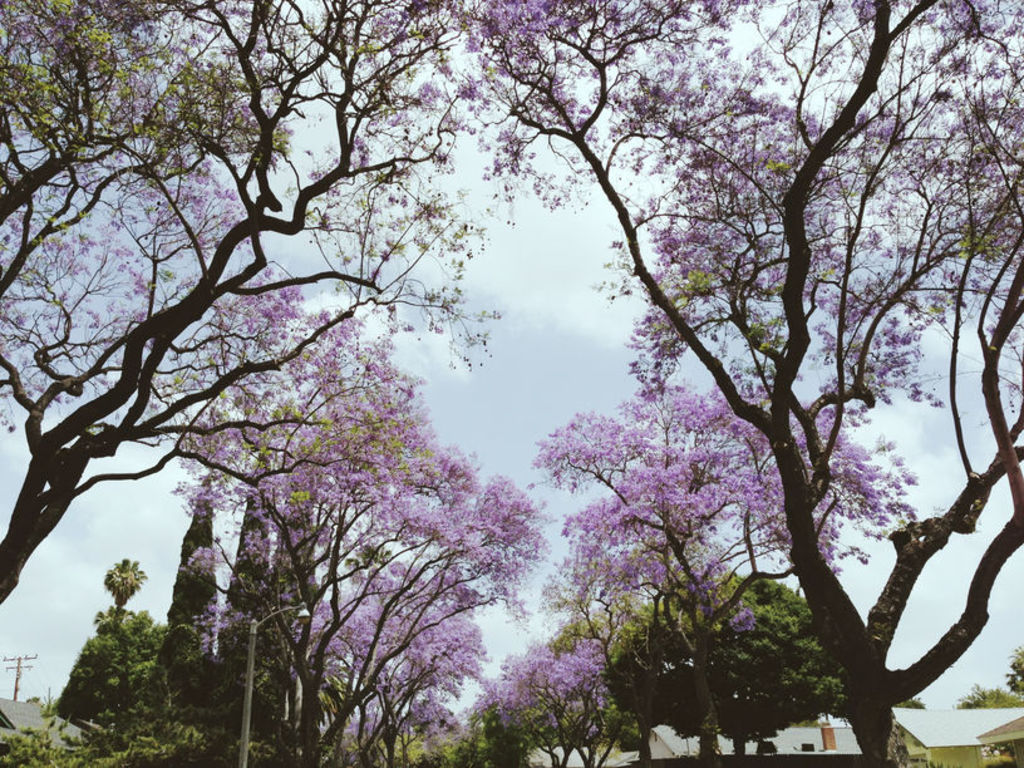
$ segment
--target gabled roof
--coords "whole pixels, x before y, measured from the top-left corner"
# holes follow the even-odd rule
[[[979,746],[979,736],[1024,716],[1024,708],[936,710],[896,708],[893,711],[896,722],[927,748],[967,746]]]
[[[995,743],[1020,739],[1024,739],[1024,716],[1011,721],[1003,725],[979,735],[978,740],[984,743]]]
[[[652,731],[666,746],[675,757],[699,755],[699,739],[695,737],[685,737],[678,735],[672,727],[665,725],[654,726]],[[732,741],[719,734],[718,738],[720,754],[732,754]]]
[[[781,731],[774,737],[767,739],[775,744],[778,754],[790,754],[802,752],[803,744],[813,744],[814,752],[819,753],[824,751],[822,732],[821,727],[790,727]],[[828,754],[839,754],[860,755],[861,751],[851,726],[832,725],[832,729],[836,740],[836,749]],[[748,747],[748,752],[755,751]]]
[[[697,754],[696,739],[682,737],[677,734],[674,729],[666,725],[659,725],[652,728],[653,733],[664,743],[674,756],[687,756],[693,754]]]
[[[804,744],[813,745],[813,753],[824,753],[821,727],[791,727],[782,730],[775,736],[764,740],[774,743],[778,754],[786,754],[801,753]],[[675,756],[692,756],[699,754],[699,740],[694,737],[681,737],[669,726],[661,725],[652,729],[658,738],[670,749]],[[859,755],[861,752],[852,728],[847,725],[832,725],[836,741],[836,750],[827,754],[844,754]],[[734,754],[733,741],[719,734],[719,750],[721,754]],[[746,746],[746,754],[754,754],[757,749],[757,742],[748,742]]]
[[[52,731],[58,742],[63,743],[66,738],[77,738],[81,736],[81,729],[59,718],[52,721],[44,716],[40,705],[34,702],[24,702],[5,699],[0,699],[0,742],[8,734],[16,733],[24,728]]]
[[[5,722],[3,726],[7,729],[18,730],[22,728],[33,728],[42,729],[46,727],[46,722],[40,706],[32,702],[26,702],[0,699],[0,714]]]

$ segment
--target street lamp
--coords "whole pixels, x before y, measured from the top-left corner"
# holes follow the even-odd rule
[[[309,623],[311,616],[306,607],[287,606],[273,612],[260,620],[252,619],[249,626],[248,651],[243,706],[243,714],[239,752],[238,768],[247,768],[251,713],[251,706],[253,687],[255,646],[258,628],[272,618],[287,612],[298,611],[296,618],[302,624]]]

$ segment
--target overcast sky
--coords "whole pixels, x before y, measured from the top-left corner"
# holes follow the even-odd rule
[[[466,290],[478,306],[499,309],[504,318],[493,326],[489,357],[478,357],[474,369],[455,368],[442,339],[401,339],[398,358],[407,370],[425,379],[423,391],[441,439],[476,455],[485,474],[504,473],[524,485],[542,481],[531,466],[537,442],[581,410],[609,411],[634,391],[626,369],[631,355],[625,347],[636,305],[610,304],[592,288],[606,277],[600,266],[610,259],[607,245],[616,235],[599,200],[584,211],[551,213],[526,200],[491,225],[488,250],[471,263]],[[111,603],[101,584],[106,570],[124,557],[138,560],[150,578],[128,607],[166,618],[186,515],[172,490],[182,476],[175,470],[144,481],[96,488],[73,506],[62,523],[31,558],[13,595],[0,606],[0,653],[4,657],[36,655],[22,676],[20,698],[59,696],[79,648],[93,632],[93,616]],[[982,519],[978,537],[961,537],[930,565],[912,601],[892,655],[892,665],[912,662],[949,624],[962,607],[968,579],[980,552],[1010,511],[1005,496],[996,495]],[[949,708],[976,683],[989,687],[1003,685],[1009,654],[1024,641],[1018,586],[1024,582],[1024,559],[1018,554],[998,581],[991,604],[992,619],[980,639],[959,663],[921,696],[929,708]],[[913,498],[923,512],[946,506],[954,496],[961,474],[941,411],[924,412],[899,404],[879,413],[874,430],[896,440],[921,479]],[[865,612],[892,565],[891,546],[884,542],[868,546],[874,558],[868,567],[847,565],[843,578]],[[543,632],[543,617],[516,624],[493,612],[486,616],[485,634],[495,665],[506,652],[523,649],[532,633]],[[0,439],[0,508],[9,510],[25,462],[19,435]],[[533,491],[556,521],[550,528],[555,540],[561,519],[578,501],[540,485]],[[0,675],[0,697],[11,697],[16,676],[9,661]],[[983,444],[988,435],[979,421],[974,433]],[[535,599],[543,574],[529,597]],[[500,222],[516,220],[514,228]]]

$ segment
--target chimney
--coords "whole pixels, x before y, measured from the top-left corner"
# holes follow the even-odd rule
[[[822,747],[824,751],[837,751],[835,732],[833,727],[830,723],[826,722],[821,724]]]

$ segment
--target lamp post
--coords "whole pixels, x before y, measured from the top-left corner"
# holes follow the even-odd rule
[[[300,623],[304,624],[310,622],[310,615],[306,607],[287,606],[271,613],[260,620],[252,619],[249,626],[248,649],[240,744],[239,749],[239,768],[247,768],[254,672],[254,662],[256,638],[259,627],[272,618],[284,613],[298,610],[297,617]]]

